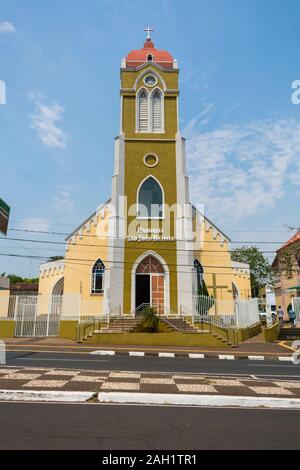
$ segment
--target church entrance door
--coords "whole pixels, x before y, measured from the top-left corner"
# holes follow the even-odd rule
[[[149,274],[137,274],[136,277],[136,308],[138,308],[142,305],[145,304],[149,304],[151,303],[150,290],[151,279]]]
[[[154,308],[160,314],[164,314],[165,294],[165,272],[163,267],[159,261],[153,256],[149,255],[141,261],[136,271],[135,282],[136,287],[135,296],[135,304],[137,309],[143,304],[148,304]]]

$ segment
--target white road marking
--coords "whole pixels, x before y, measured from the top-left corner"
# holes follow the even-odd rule
[[[291,357],[286,357],[287,356],[283,357],[278,357],[279,361],[286,362],[292,362],[293,364],[293,357],[289,356]]]
[[[235,360],[235,356],[233,355],[220,355],[218,356],[220,360]]]
[[[159,352],[158,357],[163,358],[175,358],[175,353],[160,353]]]
[[[265,359],[265,357],[263,356],[248,356],[248,359],[251,360],[264,361]]]
[[[205,359],[205,355],[203,354],[189,354],[189,358],[194,359]]]
[[[110,351],[96,350],[98,351],[94,351],[89,354],[94,355],[112,356],[115,356],[115,351]]]
[[[145,356],[145,352],[144,352],[132,351],[134,352],[129,352],[129,356],[134,357],[143,357]]]

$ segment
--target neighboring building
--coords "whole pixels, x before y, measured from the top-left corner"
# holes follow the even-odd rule
[[[278,251],[272,265],[275,275],[275,287],[276,305],[282,307],[286,313],[289,305],[294,297],[300,297],[300,230],[295,235],[288,240]]]
[[[10,282],[9,278],[2,276],[0,276],[0,318],[2,317],[6,317],[7,315],[9,302],[10,290],[9,292]]]
[[[9,290],[10,285],[10,281],[9,278],[8,278],[4,276],[0,276],[0,291],[5,290]]]
[[[17,283],[15,284],[11,284],[10,289],[10,291],[11,295],[26,296],[37,295],[38,293],[39,288],[38,283]]]
[[[144,303],[158,306],[159,311],[179,312],[182,307],[193,312],[194,302],[204,280],[211,295],[223,300],[244,299],[251,297],[249,265],[231,261],[229,244],[230,240],[219,228],[190,203],[189,182],[186,171],[185,139],[180,135],[178,106],[179,96],[179,72],[178,63],[169,52],[156,49],[149,35],[143,48],[130,52],[121,64],[121,130],[115,141],[114,171],[111,198],[67,237],[66,259],[40,265],[39,293],[49,295],[81,295],[82,315],[98,312],[106,313],[116,311],[128,314]],[[204,160],[210,155],[203,155]]]
[[[266,306],[270,306],[271,311],[276,311],[276,300],[274,288],[266,287],[261,287],[259,290],[259,296],[261,309],[265,311],[266,310]]]

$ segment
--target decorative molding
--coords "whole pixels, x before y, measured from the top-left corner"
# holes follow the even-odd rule
[[[51,262],[40,264],[40,274],[41,278],[57,275],[62,275],[64,274],[65,264],[65,260],[59,260]]]
[[[103,220],[106,216],[109,208],[110,201],[109,199],[106,203],[99,207],[97,211],[91,216],[70,235],[66,238],[67,246],[66,251],[68,251],[70,245],[76,243],[76,239],[77,237],[81,240],[83,239],[85,230],[88,233],[90,233],[92,226],[97,227],[99,220]]]
[[[250,276],[250,268],[248,264],[235,261],[232,261],[232,265],[233,275],[245,275]]]

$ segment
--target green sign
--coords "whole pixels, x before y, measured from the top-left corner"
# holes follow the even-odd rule
[[[0,200],[0,234],[1,232],[4,236],[5,235],[7,234],[8,226],[10,212],[10,208],[1,198]]]

